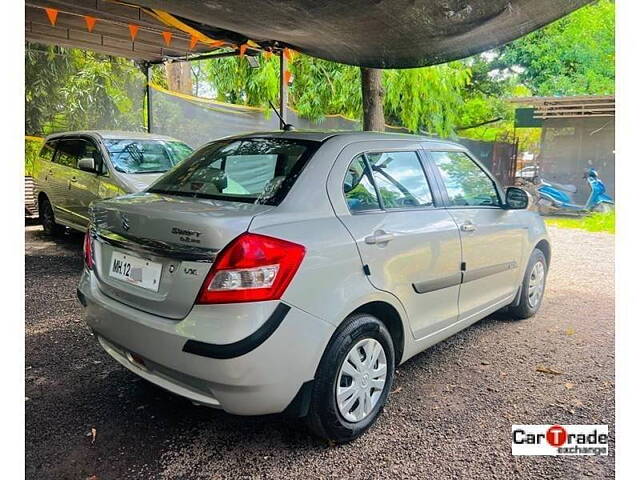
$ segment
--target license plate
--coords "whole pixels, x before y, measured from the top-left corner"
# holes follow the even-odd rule
[[[162,268],[162,264],[119,252],[112,252],[111,265],[109,275],[114,278],[143,288],[157,292],[159,287]]]

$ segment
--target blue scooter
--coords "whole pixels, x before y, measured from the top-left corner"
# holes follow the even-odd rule
[[[587,180],[591,189],[591,193],[585,205],[579,205],[575,203],[571,197],[577,190],[574,185],[565,185],[549,182],[541,179],[541,183],[537,190],[539,197],[538,203],[539,210],[542,215],[548,215],[556,213],[565,214],[584,214],[592,212],[604,212],[613,211],[614,207],[614,200],[607,194],[605,185],[599,177],[597,171],[593,168],[589,168],[585,173],[583,178]]]

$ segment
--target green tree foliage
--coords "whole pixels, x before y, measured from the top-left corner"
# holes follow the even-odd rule
[[[454,134],[454,129],[458,123],[458,118],[463,105],[463,91],[470,78],[470,70],[460,62],[452,62],[444,65],[414,69],[396,70],[389,70],[384,72],[383,83],[385,90],[384,108],[386,117],[389,122],[404,126],[412,132],[424,131],[446,137]]]
[[[600,0],[544,28],[496,50],[461,61],[427,68],[385,71],[383,76],[385,117],[388,124],[407,127],[410,131],[452,136],[457,128],[472,126],[501,117],[501,122],[457,130],[459,135],[486,140],[503,139],[512,132],[514,106],[504,100],[510,96],[597,94],[614,93],[614,1]],[[79,128],[102,128],[143,129],[144,77],[131,61],[78,50],[28,44],[25,58],[26,76],[26,132],[32,135]],[[294,58],[289,68],[295,79],[289,91],[289,105],[305,118],[319,121],[324,115],[339,114],[359,121],[362,115],[360,69],[298,54]],[[261,56],[259,69],[251,69],[246,58],[226,58],[201,62],[197,70],[198,93],[231,103],[267,107],[269,102],[278,103],[279,58]],[[171,118],[184,129],[192,128],[180,111],[158,102],[154,107],[159,118]],[[153,81],[166,87],[164,68],[153,68]],[[538,137],[532,132],[525,143],[533,143]]]
[[[593,95],[614,93],[615,82],[615,3],[611,0],[600,0],[573,13],[540,30],[534,32],[506,46],[500,58],[503,63],[520,66],[524,69],[518,78],[537,95],[543,96],[560,95]]]
[[[385,71],[383,79],[385,91],[385,115],[387,123],[401,125],[414,132],[425,131],[447,136],[453,133],[457,116],[463,102],[462,92],[470,77],[469,69],[459,61],[445,65],[415,69]],[[334,63],[297,53],[289,67],[294,79],[289,92],[289,105],[305,118],[317,120],[326,115],[340,114],[353,119],[360,119],[362,112],[362,101],[360,85],[360,70],[355,67]],[[213,90],[217,99],[231,103],[267,107],[269,100],[275,104],[278,100],[279,74],[278,58],[266,59],[263,55],[259,69],[252,69],[244,58],[229,58],[212,60],[204,63],[203,69],[205,78]]]
[[[593,95],[614,94],[615,72],[615,6],[612,0],[600,0],[573,13],[543,28],[502,47],[464,60],[471,70],[471,79],[464,92],[464,105],[458,117],[458,127],[466,127],[498,118],[504,118],[499,122],[459,131],[460,135],[485,140],[492,140],[507,137],[513,129],[514,110],[516,106],[505,100],[510,97],[538,95],[544,96]],[[517,134],[521,142],[521,149],[532,150],[539,140],[540,129],[519,129]]]
[[[257,106],[268,106],[269,102],[277,102],[278,98],[279,78],[279,67],[276,58],[268,59],[260,58],[260,68],[252,69],[246,59],[235,57],[208,60],[201,62],[202,74],[208,87],[213,89],[218,100],[234,104]]]
[[[362,113],[362,100],[359,68],[330,62],[302,55],[296,55],[291,65],[291,70],[294,76],[294,82],[290,90],[289,104],[303,117],[313,120],[320,120],[324,115],[335,114],[340,114],[352,119],[360,120]]]
[[[94,128],[140,130],[144,128],[143,110],[144,88],[144,75],[131,61],[76,49],[67,49],[31,44],[27,44],[25,58],[25,93],[26,107],[25,129],[28,134],[46,134],[57,131]]]
[[[33,168],[35,160],[41,149],[43,144],[43,142],[34,138],[25,139],[25,176],[31,176],[33,173]]]

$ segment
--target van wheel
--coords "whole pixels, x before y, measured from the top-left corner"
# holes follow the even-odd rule
[[[593,212],[600,213],[606,213],[613,212],[614,210],[614,205],[609,203],[604,203],[604,202],[596,205],[592,210]]]
[[[524,277],[520,291],[520,296],[518,305],[510,308],[510,312],[515,318],[520,319],[528,318],[536,314],[542,302],[546,283],[547,269],[547,261],[542,251],[536,248],[532,253]]]
[[[39,217],[42,224],[43,228],[45,234],[51,236],[57,236],[61,235],[64,231],[64,227],[60,225],[55,222],[55,216],[50,202],[47,197],[43,197],[39,204]]]
[[[306,419],[311,430],[319,436],[337,443],[348,442],[363,434],[376,420],[387,400],[394,376],[395,354],[391,336],[382,322],[370,314],[356,314],[349,317],[334,336],[324,353],[317,370],[312,393],[309,413]]]

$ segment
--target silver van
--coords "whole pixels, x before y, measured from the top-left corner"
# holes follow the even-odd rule
[[[88,225],[88,207],[92,201],[140,191],[165,172],[192,153],[192,149],[182,142],[165,136],[133,132],[84,131],[60,133],[48,136],[34,165],[34,175],[38,211],[45,233],[52,235],[62,232],[65,226],[84,232]]]
[[[491,174],[460,145],[416,136],[369,133],[280,132],[232,137],[209,143],[160,178],[145,191],[93,204],[90,228],[85,238],[85,266],[77,292],[85,309],[87,322],[102,347],[117,361],[141,377],[198,404],[220,408],[237,415],[284,413],[305,418],[315,433],[337,442],[351,441],[372,425],[387,400],[398,364],[499,309],[506,308],[515,319],[533,316],[541,305],[551,250],[544,224],[537,212],[528,209],[529,197],[521,188],[501,188]]]

